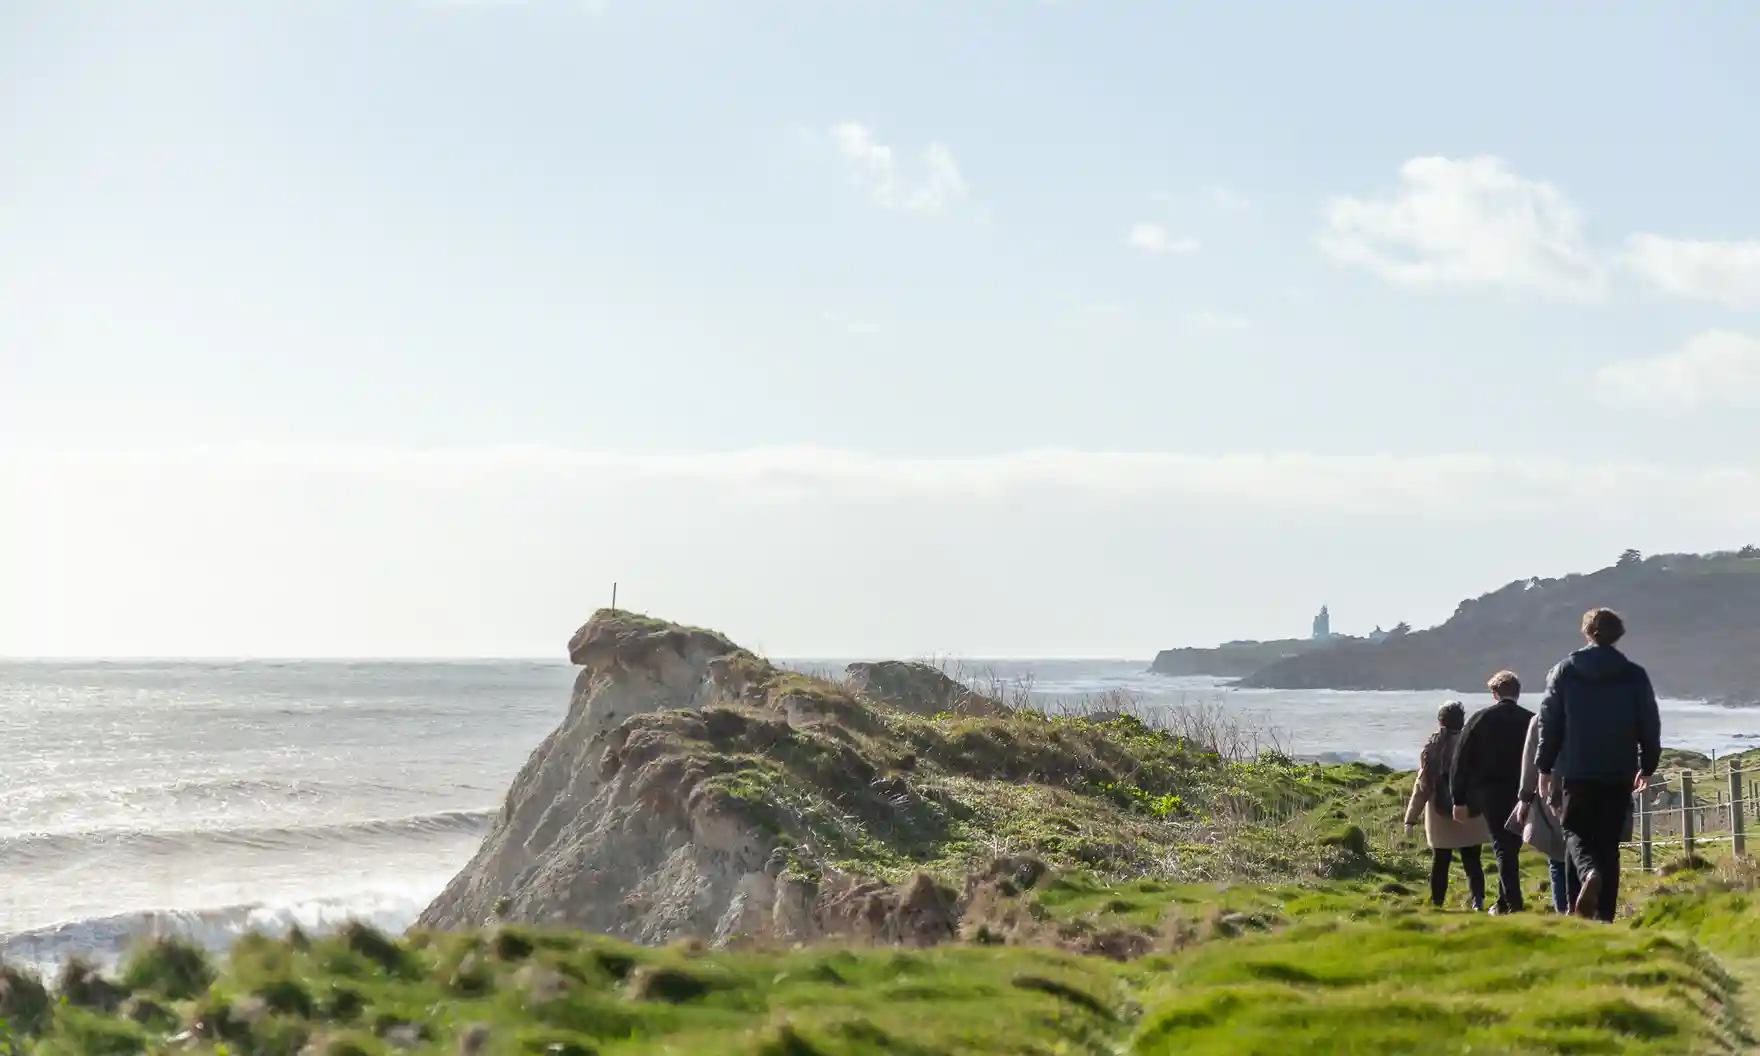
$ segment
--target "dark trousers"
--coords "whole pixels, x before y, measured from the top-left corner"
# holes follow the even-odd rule
[[[1520,880],[1519,857],[1523,844],[1520,834],[1511,833],[1503,825],[1515,808],[1517,800],[1512,795],[1506,803],[1501,797],[1486,802],[1483,813],[1492,834],[1492,843],[1500,887],[1497,907],[1504,912],[1518,912],[1525,908]]]
[[[1485,895],[1485,880],[1481,860],[1481,851],[1478,845],[1458,849],[1462,864],[1468,879],[1469,891],[1475,907],[1482,907]],[[1431,902],[1440,908],[1444,903],[1448,886],[1449,872],[1455,850],[1446,848],[1434,848],[1431,875]]]
[[[1568,859],[1549,860],[1550,883],[1552,904],[1556,913],[1568,914],[1573,911],[1574,904],[1580,890],[1580,883],[1574,866]]]
[[[1631,786],[1629,782],[1584,780],[1565,782],[1562,824],[1569,856],[1581,883],[1592,874],[1599,876],[1601,883],[1598,902],[1594,909],[1595,919],[1612,922],[1617,907],[1621,836],[1631,804]]]

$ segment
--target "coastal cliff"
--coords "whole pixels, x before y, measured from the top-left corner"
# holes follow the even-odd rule
[[[1316,770],[1290,761],[1226,760],[1187,731],[1156,729],[1131,716],[1054,716],[1010,709],[921,664],[857,664],[836,682],[778,668],[716,632],[603,610],[573,636],[569,655],[580,668],[566,716],[515,777],[498,817],[476,856],[419,918],[420,927],[461,930],[494,921],[571,927],[655,946],[686,937],[720,945],[751,939],[792,942],[832,936],[916,945],[951,939],[971,902],[1022,869],[1080,868],[1101,876],[1314,876],[1351,862],[1362,841],[1328,836],[1340,824],[1330,808],[1308,841],[1215,838],[1219,819],[1306,812],[1331,796],[1360,796],[1380,817],[1398,797],[1378,794],[1388,772],[1349,766]]]
[[[1517,581],[1475,599],[1463,601],[1448,622],[1380,642],[1346,641],[1303,655],[1278,660],[1242,678],[1246,688],[1482,691],[1487,677],[1502,667],[1514,670],[1531,690],[1539,691],[1550,668],[1583,642],[1577,625],[1586,610],[1604,605],[1625,616],[1629,635],[1621,647],[1635,661],[1647,667],[1660,695],[1735,704],[1760,703],[1760,553],[1746,552],[1710,555],[1657,555],[1644,560],[1630,553],[1619,564],[1593,573]]]
[[[570,642],[581,673],[566,716],[522,770],[483,849],[408,934],[394,939],[356,921],[327,934],[246,935],[222,962],[189,941],[159,935],[132,950],[111,976],[76,957],[47,985],[32,972],[0,963],[0,1051],[24,1053],[507,1053],[962,1054],[986,1052],[1165,1054],[1249,1051],[1742,1052],[1756,1037],[1740,981],[1760,972],[1751,862],[1673,859],[1623,885],[1629,927],[1593,928],[1532,913],[1502,917],[1432,908],[1422,890],[1429,858],[1397,829],[1413,776],[1366,765],[1301,765],[1278,753],[1225,758],[1201,740],[1203,726],[1006,710],[924,665],[862,665],[831,681],[777,668],[714,632],[601,611]]]

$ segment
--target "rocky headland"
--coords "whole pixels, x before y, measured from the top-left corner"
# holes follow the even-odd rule
[[[1708,555],[1626,555],[1618,564],[1592,573],[1520,580],[1459,604],[1450,619],[1435,627],[1387,637],[1383,640],[1339,639],[1271,659],[1251,671],[1241,672],[1255,656],[1219,657],[1216,671],[1191,672],[1239,677],[1242,687],[1290,689],[1482,691],[1488,675],[1506,667],[1537,691],[1552,666],[1583,642],[1578,626],[1584,611],[1605,605],[1623,614],[1630,632],[1621,649],[1648,669],[1661,695],[1744,706],[1760,702],[1760,552],[1746,551]]]
[[[1151,664],[1151,673],[1170,676],[1207,676],[1223,678],[1239,678],[1248,676],[1278,661],[1304,655],[1327,644],[1313,639],[1276,639],[1278,640],[1229,642],[1213,648],[1186,647],[1161,650]]]

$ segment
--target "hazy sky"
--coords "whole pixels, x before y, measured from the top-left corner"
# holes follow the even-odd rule
[[[1517,578],[1601,567],[1624,549],[1712,550],[1760,540],[1760,5],[1308,3],[583,0],[84,3],[0,1],[0,655],[552,656],[618,579],[629,606],[703,624],[780,655],[1149,655],[1159,646],[1300,633],[1323,601],[1342,630],[1443,620],[1458,600]]]

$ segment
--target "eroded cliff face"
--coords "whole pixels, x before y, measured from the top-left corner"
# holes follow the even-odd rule
[[[712,704],[732,685],[728,662],[739,650],[717,634],[602,612],[577,632],[569,644],[570,658],[580,666],[566,717],[529,759],[510,787],[500,817],[475,857],[423,914],[419,925],[444,928],[471,927],[493,917],[522,922],[563,924],[649,942],[715,931],[729,906],[754,893],[769,851],[741,819],[722,812],[711,797],[696,795],[703,774],[692,771],[688,759],[667,756],[659,733],[632,721],[643,716]]]
[[[749,761],[773,753],[804,750],[795,732],[833,725],[841,736],[875,720],[854,699],[773,667],[713,632],[679,627],[621,613],[600,612],[570,640],[570,656],[580,667],[567,715],[516,776],[496,824],[475,857],[418,919],[418,927],[461,929],[496,920],[577,928],[652,945],[692,937],[720,945],[746,936],[793,942],[835,932],[895,942],[936,942],[953,928],[955,898],[923,876],[896,887],[850,876],[790,870],[789,843],[747,786],[765,777]],[[829,736],[814,738],[827,778],[848,782],[864,793],[887,778]]]

